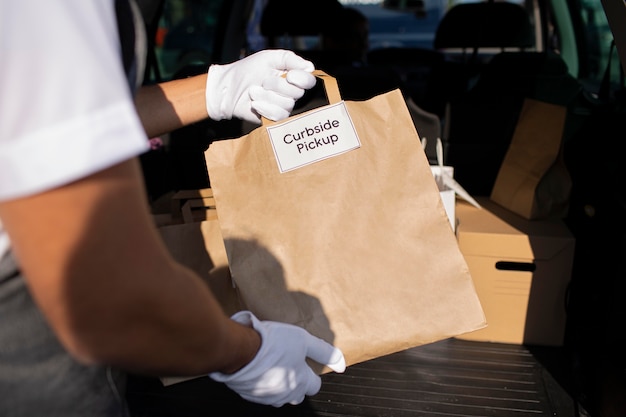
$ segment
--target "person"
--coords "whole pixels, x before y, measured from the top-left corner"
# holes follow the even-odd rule
[[[361,11],[355,8],[344,6],[334,11],[323,24],[323,29],[320,38],[320,44],[321,50],[331,54],[331,58],[335,60],[334,64],[339,64],[357,67],[362,67],[367,65],[367,55],[369,48],[369,20]]]
[[[0,392],[0,416],[128,416],[123,391],[127,372],[158,376],[193,376],[204,374],[227,385],[245,399],[277,407],[300,402],[320,389],[321,379],[307,364],[307,357],[342,373],[346,366],[341,350],[294,325],[260,320],[247,310],[228,318],[208,288],[192,271],[175,262],[165,248],[150,217],[137,156],[148,149],[150,138],[209,117],[215,120],[237,118],[260,123],[260,114],[275,121],[288,116],[298,97],[315,83],[312,64],[287,50],[265,50],[229,64],[211,66],[206,74],[137,89],[134,100],[128,80],[142,72],[138,53],[125,73],[120,51],[119,4],[128,0],[83,0],[76,2],[0,1]],[[141,45],[141,25],[134,24],[136,45]],[[138,15],[130,2],[124,9]]]

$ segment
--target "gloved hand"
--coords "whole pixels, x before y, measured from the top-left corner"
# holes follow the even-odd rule
[[[278,120],[288,117],[293,109],[296,100],[304,94],[305,90],[315,86],[316,78],[311,74],[314,69],[314,65],[291,51],[285,50],[264,50],[251,55],[240,60],[226,65],[211,65],[208,71],[207,83],[205,92],[207,109],[210,119],[217,120],[239,118],[254,123],[260,123],[260,115],[272,120]]]
[[[295,405],[301,403],[307,395],[315,395],[321,387],[321,378],[305,363],[307,357],[327,366],[336,372],[343,372],[346,366],[344,357],[341,351],[319,338],[312,335],[302,328],[290,324],[268,321],[259,321],[250,311],[241,311],[230,317],[235,321],[252,327],[260,333],[262,340],[261,347],[252,361],[234,374],[225,374],[217,372],[208,374],[213,380],[224,383],[243,398],[249,401],[279,407],[288,403]]]

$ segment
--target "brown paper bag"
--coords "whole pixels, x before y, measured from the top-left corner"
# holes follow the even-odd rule
[[[244,137],[212,143],[205,154],[231,273],[244,305],[260,318],[296,324],[342,349],[348,365],[478,329],[485,325],[485,319],[465,262],[451,228],[429,165],[401,92],[396,90],[362,102],[342,102],[335,78],[316,72],[323,81],[330,104],[292,117],[280,123],[267,122]],[[348,145],[336,156],[311,158],[314,162],[296,168],[277,159],[276,143],[269,140],[275,129],[282,133],[277,138],[305,153],[316,147],[342,146],[341,141],[350,139],[351,126],[360,141],[360,147],[350,150]],[[307,137],[312,143],[293,140],[301,132],[307,132],[303,126],[318,127],[322,133]],[[345,109],[347,118],[334,118],[336,108]],[[332,128],[349,127],[347,133]]]
[[[491,200],[525,218],[531,220],[564,217],[567,212],[571,187],[571,179],[563,159],[562,150],[563,133],[566,115],[566,108],[562,106],[526,98],[509,147],[500,168],[490,196]]]
[[[219,225],[215,216],[213,219],[197,222],[165,225],[158,228],[160,235],[168,250],[177,261],[199,274],[214,294],[227,314],[231,315],[242,309],[236,290],[233,285],[230,274],[227,257]]]
[[[227,256],[212,197],[212,189],[178,191],[172,197],[170,203],[171,209],[154,218],[160,235],[166,247],[174,259],[197,273],[214,294],[226,314],[231,315],[243,308],[231,279]],[[187,376],[183,377],[168,376],[160,378],[165,386],[195,378]],[[203,377],[207,375],[200,375],[196,377]]]

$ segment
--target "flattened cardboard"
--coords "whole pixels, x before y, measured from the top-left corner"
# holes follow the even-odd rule
[[[454,168],[450,166],[437,166],[431,165],[431,170],[438,186],[442,202],[450,223],[452,230],[455,230],[456,224],[455,206],[456,192],[445,184],[445,182],[440,178],[442,177],[441,172],[445,171],[449,177],[453,177]]]

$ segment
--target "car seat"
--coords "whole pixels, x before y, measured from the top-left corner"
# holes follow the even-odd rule
[[[427,111],[432,112],[437,110],[427,98],[427,92],[431,81],[435,75],[434,72],[438,71],[444,64],[444,54],[438,51],[416,47],[391,47],[375,49],[370,51],[367,56],[367,61],[370,66],[375,67],[391,68],[397,73],[402,83],[403,88],[407,96],[414,100],[415,104]]]
[[[535,37],[528,12],[521,6],[515,3],[488,1],[490,2],[460,3],[452,7],[444,16],[438,25],[433,43],[434,49],[444,54],[446,59],[433,72],[424,98],[429,104],[424,107],[444,118],[445,107],[447,102],[457,96],[465,93],[470,89],[484,65],[496,54],[505,51],[529,51],[535,46]]]
[[[581,93],[581,86],[577,80],[569,74],[566,64],[560,56],[545,52],[504,52],[494,56],[484,67],[475,84],[467,93],[454,98],[448,103],[443,133],[444,152],[446,165],[454,166],[456,179],[469,193],[478,196],[486,196],[490,195],[500,166],[507,151],[525,98],[530,98],[557,105],[570,106]],[[568,114],[568,123],[573,123],[572,115]]]

